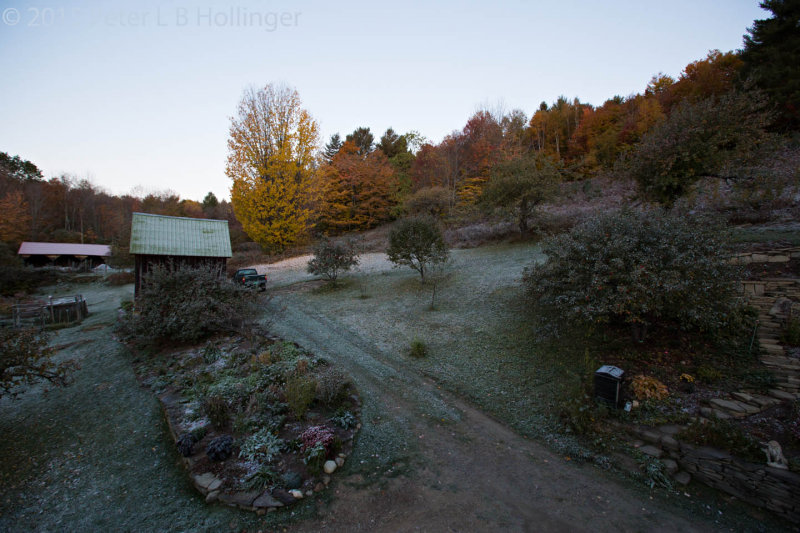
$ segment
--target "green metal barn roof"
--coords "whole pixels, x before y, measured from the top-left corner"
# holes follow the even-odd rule
[[[215,257],[231,257],[232,253],[227,220],[198,219],[138,213],[133,213],[130,244],[130,254]]]

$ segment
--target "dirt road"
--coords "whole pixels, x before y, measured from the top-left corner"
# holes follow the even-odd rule
[[[703,517],[692,517],[670,505],[651,499],[646,489],[624,486],[593,466],[572,464],[539,444],[526,440],[449,394],[410,369],[389,361],[381,352],[338,321],[307,308],[294,293],[276,294],[269,306],[274,315],[272,327],[279,334],[342,366],[352,375],[365,400],[364,423],[356,461],[367,461],[362,452],[377,449],[376,443],[388,441],[407,443],[385,450],[390,456],[376,466],[378,472],[400,462],[402,475],[389,479],[380,490],[363,490],[359,485],[365,474],[356,472],[336,483],[336,495],[319,523],[300,524],[297,530],[366,531],[696,531],[719,527]]]

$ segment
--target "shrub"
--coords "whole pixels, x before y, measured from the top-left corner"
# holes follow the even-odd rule
[[[669,392],[666,386],[658,380],[652,377],[641,375],[636,375],[631,382],[631,389],[636,399],[641,401],[646,400],[663,401],[669,397]]]
[[[449,209],[453,196],[447,189],[443,187],[436,186],[423,188],[417,191],[408,198],[405,203],[405,210],[412,215],[423,215],[438,218],[443,216]]]
[[[319,401],[328,406],[335,406],[342,401],[346,397],[350,383],[348,377],[338,370],[332,367],[328,367],[316,375],[316,397]]]
[[[426,356],[428,350],[426,344],[420,338],[416,338],[412,340],[409,351],[409,356],[416,358],[422,358]]]
[[[308,262],[307,271],[314,275],[322,275],[327,281],[335,283],[340,273],[347,271],[358,264],[358,255],[353,242],[335,242],[326,238],[319,241],[314,247],[314,257]]]
[[[417,217],[400,221],[391,231],[389,237],[389,246],[386,253],[390,261],[397,266],[407,265],[418,272],[424,282],[426,269],[429,265],[445,262],[448,258],[448,251],[441,231],[433,219],[426,217]]]
[[[271,463],[280,453],[284,442],[265,428],[249,436],[243,443],[240,450],[239,457],[251,462],[256,462]]]
[[[106,283],[113,286],[118,286],[135,283],[135,277],[134,273],[130,272],[120,272],[111,274],[106,277]]]
[[[302,375],[297,375],[289,378],[286,383],[285,391],[287,403],[294,416],[298,419],[302,419],[314,399],[316,390],[316,384],[314,380]]]
[[[322,444],[318,443],[304,450],[304,457],[303,461],[312,473],[319,473],[322,469],[327,458],[327,452],[325,448]]]
[[[791,317],[784,328],[782,335],[782,341],[789,346],[800,346],[800,319],[793,317]]]
[[[304,451],[321,444],[327,453],[332,453],[335,441],[335,435],[333,430],[325,426],[311,426],[304,431],[300,436],[300,440],[302,443],[302,450]]]
[[[14,294],[22,292],[29,293],[33,291],[41,285],[52,283],[56,282],[56,276],[52,271],[46,270],[35,270],[18,266],[0,266],[0,295],[5,296],[13,296]]]
[[[704,364],[699,366],[696,370],[696,374],[698,379],[703,383],[710,384],[720,380],[722,377],[722,373],[716,368],[710,365]]]
[[[43,380],[58,386],[67,385],[70,373],[76,366],[74,362],[68,361],[57,364],[51,360],[54,350],[48,346],[48,336],[33,329],[14,329],[0,328],[0,397],[7,395],[14,397],[19,393],[18,389],[20,385],[33,383]]]
[[[207,456],[213,461],[223,461],[232,455],[233,437],[229,435],[222,435],[210,441],[206,449]]]
[[[174,269],[158,266],[145,276],[136,307],[138,313],[128,314],[122,319],[118,329],[122,336],[140,345],[151,345],[166,341],[187,343],[196,342],[215,334],[236,330],[252,311],[253,297],[252,292],[219,276],[219,272],[211,267],[182,267]]]
[[[244,484],[245,491],[262,491],[274,485],[280,480],[280,476],[273,469],[266,465],[262,465],[257,471],[248,476]]]
[[[551,326],[556,327],[562,320],[585,325],[604,323],[630,325],[637,340],[642,340],[648,326],[676,325],[682,329],[695,329],[715,334],[740,323],[742,316],[742,302],[736,286],[741,269],[729,263],[729,246],[723,229],[708,220],[691,221],[668,215],[662,211],[638,212],[624,210],[587,221],[565,234],[548,239],[542,245],[548,260],[525,269],[523,277],[528,293]]]
[[[224,429],[230,421],[230,417],[228,405],[224,398],[219,395],[209,395],[202,401],[202,411],[209,420],[216,430]]]
[[[357,426],[358,421],[355,415],[351,412],[340,408],[332,418],[331,416],[331,422],[346,430]]]

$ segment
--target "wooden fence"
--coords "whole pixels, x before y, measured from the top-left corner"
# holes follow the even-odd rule
[[[36,327],[43,328],[47,325],[59,325],[75,323],[83,320],[88,314],[87,304],[82,295],[54,299],[50,297],[45,301],[15,304],[12,308],[12,318],[14,327]]]

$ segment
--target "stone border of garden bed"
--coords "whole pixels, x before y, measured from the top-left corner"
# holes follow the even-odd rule
[[[640,452],[661,461],[666,470],[675,481],[683,485],[688,484],[693,477],[709,486],[725,492],[753,505],[771,510],[779,515],[796,523],[800,522],[800,474],[765,464],[756,464],[739,459],[724,451],[709,447],[699,447],[679,441],[676,436],[686,426],[666,425],[658,427],[626,427],[630,431],[642,440],[632,444]]]
[[[222,481],[210,472],[199,474],[191,474],[195,459],[181,455],[181,459],[196,489],[204,496],[207,503],[219,502],[248,511],[255,512],[260,515],[275,511],[279,508],[291,505],[304,498],[325,489],[331,481],[331,475],[338,469],[344,466],[347,457],[352,451],[356,436],[361,427],[360,421],[356,426],[351,438],[343,444],[343,451],[338,454],[334,460],[325,461],[324,468],[325,474],[312,490],[304,492],[298,490],[268,489],[261,491],[239,491],[232,493],[221,492]],[[177,415],[181,412],[181,396],[174,390],[169,390],[157,396],[159,401],[173,441],[177,444],[181,433],[178,429]]]

